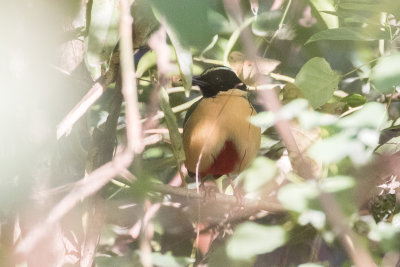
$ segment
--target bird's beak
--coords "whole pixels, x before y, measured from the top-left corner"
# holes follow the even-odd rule
[[[207,86],[207,82],[203,81],[201,78],[201,76],[193,76],[192,79],[192,85],[199,85],[197,86],[202,87]]]

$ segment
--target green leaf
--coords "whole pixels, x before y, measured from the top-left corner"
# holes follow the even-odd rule
[[[371,147],[375,147],[378,145],[379,141],[380,134],[379,131],[372,129],[362,129],[357,135],[357,139],[361,142],[367,146]]]
[[[322,190],[326,192],[333,193],[349,189],[354,187],[355,186],[355,182],[354,178],[347,176],[335,176],[333,177],[329,177],[322,180],[320,186]]]
[[[338,122],[338,126],[344,128],[357,128],[355,129],[368,128],[378,130],[382,127],[387,120],[387,115],[385,107],[381,104],[376,102],[371,102],[364,105],[363,108],[343,118]]]
[[[353,135],[347,132],[343,132],[325,139],[319,140],[314,144],[310,148],[307,153],[313,158],[323,163],[328,164],[339,161],[348,156],[354,157],[357,162],[365,161],[370,156],[366,154],[363,144],[357,140],[353,140]]]
[[[381,243],[384,250],[388,251],[395,250],[399,250],[400,244],[399,238],[398,238],[400,231],[400,229],[394,226],[393,224],[385,222],[380,222],[377,224],[371,224],[372,228],[368,235],[368,238],[376,242],[380,242]]]
[[[183,87],[185,88],[185,92],[186,96],[188,96],[192,86],[192,66],[193,64],[192,55],[189,48],[185,48],[181,44],[174,36],[172,32],[167,29],[167,31],[169,35],[175,51],[178,63],[181,78],[182,78]]]
[[[361,23],[369,24],[374,25],[381,25],[375,20],[375,16],[371,18],[371,14],[368,12],[364,12],[360,14],[355,12],[351,10],[346,10],[340,9],[342,10],[334,11],[321,11],[324,13],[341,18],[344,24],[348,24],[355,23],[357,26]]]
[[[400,136],[398,136],[393,138],[392,138],[388,141],[377,148],[375,152],[379,154],[393,154],[400,151]]]
[[[254,160],[252,164],[239,178],[238,182],[243,182],[244,190],[247,192],[254,192],[256,191],[268,182],[273,178],[274,178],[277,172],[277,167],[275,162],[265,157],[259,157]]]
[[[392,224],[396,229],[400,230],[400,213],[398,213],[394,215],[392,220]]]
[[[265,226],[251,222],[247,222],[238,226],[233,235],[228,242],[226,249],[229,257],[235,259],[249,259],[259,254],[270,252],[281,246],[285,244],[286,238],[286,232],[284,228],[280,226]]]
[[[386,32],[377,28],[373,29],[374,28],[362,29],[364,28],[340,27],[342,28],[329,29],[319,32],[311,36],[305,44],[307,44],[315,41],[324,40],[343,40],[364,41],[371,41],[385,39],[390,39],[390,35]]]
[[[100,256],[96,256],[95,261],[95,266],[102,267],[116,266],[120,267],[124,267],[135,266],[140,265],[140,261],[138,258],[123,256],[109,256],[104,254]]]
[[[136,76],[140,78],[141,77],[142,77],[145,72],[157,64],[157,55],[155,51],[151,50],[147,52],[146,52],[140,59],[137,66],[136,72]]]
[[[363,96],[359,94],[351,94],[341,99],[342,102],[344,102],[351,107],[355,107],[360,106],[364,104],[365,104],[366,100],[367,99]]]
[[[299,216],[298,221],[300,225],[305,225],[310,224],[315,228],[319,230],[322,230],[325,225],[326,221],[326,217],[324,212],[317,210],[306,210]]]
[[[115,0],[95,0],[93,3],[90,13],[90,24],[87,37],[85,39],[85,62],[89,71],[91,74],[93,79],[97,79],[101,74],[101,70],[107,70],[109,66],[109,62],[113,51],[119,39],[119,19],[120,15],[119,10],[119,1]]]
[[[228,59],[231,51],[239,38],[242,31],[248,27],[254,20],[255,22],[256,17],[254,16],[255,17],[250,17],[245,20],[231,35],[225,48],[224,53],[224,64],[226,65],[230,65],[227,63],[229,63]]]
[[[336,122],[338,119],[337,117],[330,114],[318,112],[311,110],[305,110],[298,115],[299,122],[303,128],[307,129],[311,129],[315,127],[330,125]]]
[[[309,201],[313,199],[319,195],[318,190],[315,182],[304,182],[300,183],[294,183],[288,184],[281,188],[278,193],[278,198],[281,203],[288,209],[293,211],[302,212],[308,209]]]
[[[153,147],[144,151],[142,156],[144,160],[145,159],[160,158],[163,156],[163,150],[159,147]]]
[[[169,104],[169,98],[167,93],[164,88],[161,88],[160,93],[160,105],[165,115],[165,119],[166,121],[171,141],[173,152],[178,164],[182,163],[185,159],[185,154],[184,152],[182,138],[178,128],[178,123],[177,125],[176,117],[171,108]]]
[[[152,253],[151,255],[152,263],[157,266],[164,267],[180,267],[189,265],[189,264],[194,261],[188,257],[180,257],[174,256],[170,251],[166,254],[156,253]]]
[[[340,3],[338,8],[347,9],[361,11],[359,10],[368,11],[376,12],[377,10],[381,10],[381,8],[380,4],[368,3],[358,3],[352,2],[354,3]]]
[[[261,128],[265,130],[266,129],[270,127],[272,127],[275,122],[275,117],[273,113],[264,111],[265,112],[261,112],[255,115],[250,117],[249,120],[252,124]]]
[[[215,248],[216,249],[211,249],[209,253],[208,267],[219,267],[223,266],[236,267],[246,267],[253,266],[256,259],[255,258],[243,260],[235,260],[230,258],[227,254],[225,246],[221,245],[220,245]]]
[[[335,11],[334,1],[332,0],[310,0],[310,2],[319,13],[322,19],[325,23],[328,28],[329,29],[336,28],[340,25],[339,24],[338,18],[332,15],[324,13],[323,11]]]
[[[296,99],[290,102],[283,106],[278,115],[278,119],[281,119],[290,120],[297,117],[301,112],[305,111],[308,107],[308,101],[300,98],[301,99]]]
[[[396,53],[386,57],[381,58],[372,70],[371,77],[372,82],[375,86],[377,90],[383,94],[393,93],[395,86],[400,86],[400,70],[399,66],[400,62],[400,53]]]
[[[166,23],[178,42],[182,44],[182,47],[189,49],[191,46],[201,50],[208,46],[216,32],[212,26],[213,24],[215,25],[219,21],[214,21],[210,13],[212,9],[211,1],[206,0],[202,1],[194,0],[175,0],[171,1],[159,0],[151,0],[151,4],[158,20],[162,23]]]
[[[274,125],[277,121],[282,119],[289,120],[295,118],[304,111],[308,108],[308,101],[300,98],[301,99],[296,99],[283,106],[277,115],[273,113],[268,111],[259,113],[254,116],[250,117],[249,121],[256,126],[262,128],[262,133],[266,129]]]
[[[304,263],[297,266],[300,267],[324,267],[326,266],[322,264],[312,263]]]
[[[339,74],[332,70],[328,62],[324,58],[316,57],[309,60],[301,69],[297,75],[295,80],[295,84],[301,91],[303,95],[310,103],[313,108],[317,108],[321,106],[327,102],[332,96],[334,92],[338,87],[338,85],[340,78]]]
[[[174,47],[176,54],[183,85],[187,96],[189,95],[192,83],[192,56],[191,49],[193,48],[201,51],[208,46],[213,38],[223,26],[216,27],[226,21],[219,21],[220,16],[215,16],[215,12],[213,9],[213,2],[208,0],[201,1],[193,0],[175,0],[171,1],[159,0],[151,0],[151,4],[154,12],[158,20],[166,27],[168,35]]]

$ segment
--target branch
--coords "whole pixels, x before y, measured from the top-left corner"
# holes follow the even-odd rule
[[[116,139],[116,130],[120,113],[123,97],[121,93],[121,79],[118,77],[116,81],[113,100],[109,108],[108,107],[109,114],[103,128],[101,129],[95,127],[93,134],[93,140],[86,161],[86,172],[90,173],[91,171],[112,160]],[[88,205],[85,205],[85,211],[89,214],[85,234],[84,242],[83,242],[80,262],[82,267],[88,267],[92,266],[95,256],[98,243],[100,239],[101,231],[103,227],[106,213],[106,201],[101,193],[96,193],[92,198],[88,200]]]
[[[190,199],[197,199],[203,202],[210,201],[207,197],[205,191],[200,191],[198,194],[196,189],[188,189],[180,187],[176,187],[164,184],[153,183],[152,187],[152,191],[159,192],[163,194],[169,194],[184,197]],[[243,207],[245,211],[246,209],[254,211],[255,210],[263,210],[271,212],[282,212],[286,210],[281,204],[267,201],[245,198]],[[215,193],[215,201],[221,204],[225,204],[234,206],[238,206],[238,201],[236,197],[220,193]]]
[[[142,126],[140,120],[135,73],[133,61],[132,26],[133,19],[130,13],[130,5],[127,0],[121,0],[120,3],[121,12],[120,25],[120,62],[122,81],[122,90],[126,104],[127,144],[128,150],[135,153],[139,153],[143,150],[142,133]]]
[[[94,84],[90,90],[85,95],[74,107],[67,115],[57,126],[57,139],[60,139],[63,135],[68,134],[71,130],[73,126],[101,96],[110,83],[114,81],[118,67],[116,56],[119,56],[116,52],[111,60],[110,68],[108,72]]]

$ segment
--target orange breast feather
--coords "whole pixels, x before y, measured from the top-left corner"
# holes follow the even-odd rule
[[[247,168],[258,152],[260,145],[261,129],[249,123],[248,118],[256,113],[253,107],[248,101],[246,97],[246,92],[236,89],[232,89],[226,92],[221,92],[215,97],[205,98],[198,104],[196,108],[190,116],[184,128],[183,135],[184,148],[186,157],[185,165],[189,172],[195,173],[197,165],[199,161],[199,174],[202,178],[208,174],[218,177],[224,174],[233,173],[238,173]]]

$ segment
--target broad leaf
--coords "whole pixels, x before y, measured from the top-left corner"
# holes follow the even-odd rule
[[[352,177],[348,176],[337,176],[333,177],[330,177],[326,178],[321,181],[321,189],[326,192],[333,193],[349,189],[355,186],[355,181]]]
[[[369,28],[367,29],[361,28],[341,27],[343,28],[338,28],[325,30],[312,35],[309,39],[305,44],[307,44],[315,41],[324,40],[344,40],[365,41],[371,41],[385,39],[390,39],[390,35],[386,32],[384,30],[380,30],[380,28]]]
[[[278,197],[279,200],[287,209],[298,212],[303,212],[309,208],[309,201],[313,199],[318,196],[318,190],[316,184],[313,182],[303,182],[301,183],[294,183],[288,184],[283,187],[279,190]]]
[[[242,183],[243,181],[244,188],[246,192],[255,192],[268,182],[273,178],[274,178],[277,172],[277,167],[275,162],[267,158],[263,157],[259,157],[254,160],[252,164],[239,178]]]
[[[338,126],[345,128],[357,128],[355,129],[368,128],[378,130],[383,126],[387,119],[387,115],[386,113],[385,106],[379,103],[375,102],[371,102],[364,105],[363,108],[343,118],[338,122]]]
[[[295,84],[301,91],[303,95],[310,103],[313,108],[317,108],[321,106],[327,102],[332,96],[334,92],[338,87],[339,80],[340,78],[339,74],[332,70],[328,62],[322,58],[316,57],[311,59],[303,66],[299,72],[296,77]]]
[[[237,259],[249,259],[256,255],[264,253],[270,252],[281,246],[285,243],[286,239],[286,232],[284,228],[280,226],[264,226],[251,222],[247,222],[238,226],[230,240],[228,241],[227,248],[227,253],[230,258]]]
[[[400,53],[397,53],[380,59],[378,63],[373,67],[371,75],[371,80],[374,85],[378,91],[384,94],[392,93],[395,86],[400,86]]]
[[[166,23],[177,39],[178,42],[182,44],[183,47],[194,47],[200,49],[206,48],[216,33],[214,28],[210,26],[219,22],[214,20],[210,15],[212,8],[211,1],[206,0],[202,1],[194,0],[176,0],[172,1],[158,0],[151,0],[151,4],[158,20],[162,23]]]
[[[97,79],[101,74],[101,69],[107,69],[110,58],[115,47],[119,39],[119,1],[115,0],[97,0],[93,2],[90,14],[90,24],[87,37],[85,39],[85,61],[88,69],[91,74],[93,79]]]
[[[193,260],[187,257],[179,257],[175,256],[170,252],[169,252],[165,254],[157,253],[156,252],[151,254],[152,263],[157,266],[162,267],[178,267],[185,266],[189,265],[192,261]]]
[[[332,0],[310,0],[310,2],[314,8],[318,11],[322,19],[325,23],[328,28],[328,29],[337,28],[339,25],[338,18],[329,14],[328,14],[321,11],[335,11],[334,1]]]
[[[342,102],[344,102],[351,107],[355,107],[360,106],[364,104],[365,104],[366,100],[367,99],[363,96],[359,94],[351,94],[341,99]]]

